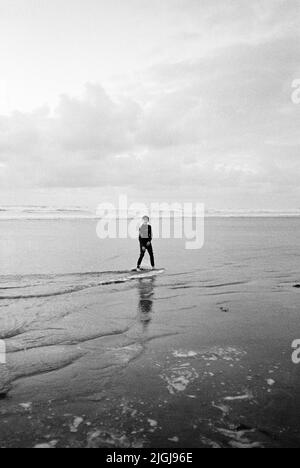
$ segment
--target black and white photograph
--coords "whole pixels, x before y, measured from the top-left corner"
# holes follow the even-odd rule
[[[99,449],[102,466],[198,465],[198,449],[239,449],[300,448],[300,4],[299,0],[0,0],[0,448],[53,449],[65,448]]]

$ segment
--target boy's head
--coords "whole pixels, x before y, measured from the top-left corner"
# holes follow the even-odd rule
[[[147,216],[145,216],[141,219],[143,219],[143,223],[146,224],[148,224],[150,222],[150,218]]]

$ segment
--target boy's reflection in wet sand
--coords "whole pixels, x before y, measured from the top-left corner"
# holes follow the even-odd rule
[[[138,286],[139,294],[139,313],[138,318],[143,327],[143,332],[146,332],[149,326],[152,319],[153,307],[153,302],[155,282],[155,278],[150,278],[146,279],[144,278],[139,280]]]

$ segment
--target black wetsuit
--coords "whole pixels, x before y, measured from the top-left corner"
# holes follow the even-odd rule
[[[140,256],[138,262],[138,267],[139,269],[141,265],[145,255],[145,253],[147,250],[150,256],[151,264],[151,265],[154,269],[155,265],[154,255],[153,251],[152,242],[153,235],[152,237],[152,227],[149,225],[142,225],[139,231],[140,252]]]

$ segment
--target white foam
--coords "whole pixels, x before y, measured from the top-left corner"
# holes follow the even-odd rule
[[[221,428],[216,430],[224,436],[229,439],[228,444],[233,448],[263,448],[263,447],[262,443],[257,441],[253,441],[249,439],[249,436],[254,434],[255,433],[255,429],[243,430],[239,430],[233,431],[235,430],[223,429]]]
[[[225,401],[238,401],[249,400],[253,399],[253,394],[249,393],[246,393],[248,394],[233,396],[229,396],[224,398]]]
[[[182,358],[195,357],[197,356],[197,352],[193,351],[177,351],[177,350],[173,352],[173,356],[178,358]]]
[[[57,440],[54,440],[48,443],[38,444],[35,446],[34,445],[34,449],[53,449],[57,446],[58,442]]]
[[[84,422],[83,418],[79,417],[75,417],[75,418],[73,422],[70,426],[70,432],[73,433],[77,433],[80,425]]]
[[[195,369],[191,367],[175,367],[171,369],[168,373],[161,375],[161,377],[167,384],[167,388],[170,394],[174,395],[178,393],[184,392],[192,382],[196,380],[199,376]]]
[[[274,386],[276,382],[272,379],[268,379],[267,382],[269,386]]]

